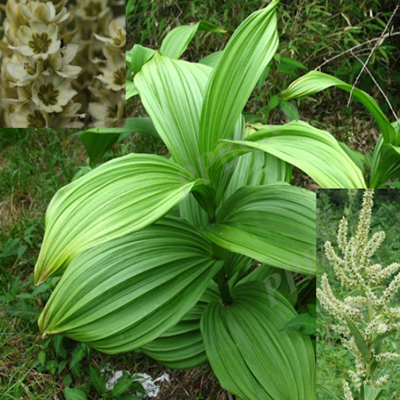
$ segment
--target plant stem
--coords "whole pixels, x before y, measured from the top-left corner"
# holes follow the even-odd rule
[[[225,306],[230,306],[232,303],[232,298],[231,293],[229,287],[228,281],[227,281],[222,284],[219,284],[219,289],[221,296],[222,301]]]

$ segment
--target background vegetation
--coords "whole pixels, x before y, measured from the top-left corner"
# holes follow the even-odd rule
[[[322,72],[330,73],[347,82],[353,84],[368,58],[367,67],[357,81],[357,87],[367,91],[376,99],[391,121],[396,120],[377,84],[381,88],[398,116],[400,100],[398,93],[400,86],[400,8],[395,12],[398,0],[365,0],[359,1],[343,0],[332,2],[324,0],[282,0],[278,8],[278,30],[280,37],[280,45],[267,73],[256,88],[245,110],[257,121],[276,124],[300,117],[320,128],[329,130],[338,139],[363,152],[373,148],[378,135],[371,118],[360,103],[353,102],[348,106],[349,94],[337,89],[315,95],[313,99],[302,99],[298,106],[294,101],[291,106],[279,108],[277,95],[299,76],[319,67]],[[249,14],[266,5],[266,1],[256,0],[239,1],[233,0],[201,0],[185,1],[163,0],[134,0],[128,16],[127,47],[129,51],[136,43],[159,50],[162,40],[168,31],[182,24],[188,24],[204,20],[220,25],[228,31],[224,34],[198,32],[183,58],[194,62],[216,51],[223,49],[232,33]],[[128,109],[132,116],[143,115],[144,111],[137,100],[129,102]],[[376,40],[390,33],[394,35],[383,40]],[[372,79],[367,70],[373,75]]]
[[[324,256],[324,244],[328,239],[337,250],[337,230],[342,216],[346,217],[349,223],[349,229],[348,238],[356,233],[359,211],[361,206],[363,190],[317,190],[317,230],[318,278],[320,278],[323,272],[327,272],[332,289],[336,296],[341,299],[345,297],[341,287],[336,279],[331,266]],[[332,317],[327,314],[318,304],[317,306],[317,382],[330,387],[337,395],[342,395],[342,380],[345,376],[343,370],[354,369],[354,360],[348,351],[344,349],[340,343],[340,337],[331,330],[331,326],[334,322]],[[372,211],[371,234],[382,230],[386,231],[386,239],[373,257],[373,263],[380,263],[385,267],[394,262],[400,262],[400,190],[375,190],[374,200],[375,204]],[[389,386],[394,395],[389,399],[397,399],[400,395],[400,364],[393,361],[385,366],[386,370],[382,372],[390,375]],[[385,351],[399,352],[400,344],[400,332],[384,340]],[[317,400],[325,400],[326,395],[320,394]],[[400,295],[397,295],[397,304],[400,304]]]

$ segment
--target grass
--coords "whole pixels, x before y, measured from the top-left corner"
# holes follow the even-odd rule
[[[317,223],[318,277],[327,272],[333,291],[339,298],[343,298],[344,294],[336,279],[331,267],[324,256],[323,246],[327,240],[331,241],[334,247],[337,246],[336,239],[338,225],[343,215],[349,220],[349,237],[355,233],[363,190],[319,190],[317,205]],[[339,336],[331,331],[330,326],[334,321],[322,308],[318,306],[317,333],[317,381],[331,388],[338,395],[342,394],[342,380],[345,376],[343,371],[354,368],[354,358],[341,346]],[[372,262],[386,266],[394,262],[399,262],[399,253],[400,245],[397,239],[400,235],[400,190],[375,190],[375,203],[372,214],[371,227],[372,234],[383,229],[386,233],[386,239],[380,248],[375,254]],[[394,397],[389,397],[395,399],[400,395],[400,366],[394,362],[387,364],[382,372],[390,374],[389,386]],[[384,340],[384,348],[388,351],[398,352],[398,343],[400,343],[400,332]],[[319,394],[318,400],[325,400],[324,395]],[[400,300],[400,293],[394,301],[398,304]]]
[[[132,352],[116,356],[107,356],[61,336],[55,336],[44,340],[40,339],[37,324],[37,317],[59,279],[55,278],[37,288],[33,287],[33,269],[39,252],[44,230],[44,215],[48,204],[57,190],[72,180],[87,164],[85,149],[78,138],[69,130],[18,130],[12,131],[0,130],[0,332],[0,399],[41,399],[64,399],[64,387],[80,388],[87,394],[89,399],[103,399],[103,395],[97,392],[90,375],[93,368],[98,372],[106,367],[108,378],[114,371],[123,370],[133,373],[146,373],[155,378],[166,372],[170,375],[171,383],[163,383],[159,399],[208,399],[227,400],[226,393],[220,387],[209,366],[205,366],[189,371],[173,371],[163,367],[141,353]],[[137,135],[118,144],[106,155],[105,160],[132,152],[157,152],[161,150],[159,141],[149,138],[142,138]],[[131,394],[142,386],[136,383],[131,386]]]

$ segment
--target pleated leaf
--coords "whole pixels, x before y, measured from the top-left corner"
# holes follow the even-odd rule
[[[197,303],[213,277],[222,266],[222,262],[212,258],[212,248],[210,242],[195,231],[190,225],[179,219],[168,218],[133,234],[94,247],[76,257],[65,272],[43,311],[39,320],[39,326],[43,335],[54,334],[62,334],[72,339],[84,342],[96,349],[111,354],[132,350],[152,341],[177,324]]]
[[[137,74],[142,68],[144,64],[145,64],[155,55],[156,51],[152,49],[136,44],[133,48],[130,55],[130,66],[134,74]],[[127,59],[128,61],[128,56]]]
[[[375,119],[385,139],[389,143],[396,144],[395,139],[395,131],[385,115],[375,100],[367,93],[357,88],[352,89],[352,85],[350,85],[333,76],[317,71],[312,71],[293,82],[283,94],[283,99],[288,100],[311,95],[333,86],[339,88],[348,92],[352,91],[352,95],[364,105]]]
[[[150,118],[146,117],[142,117],[138,118],[130,118],[126,119],[126,128],[131,132],[127,133],[123,133],[120,138],[124,138],[126,137],[130,134],[136,132],[146,134],[154,137],[159,138],[158,132],[156,130],[153,123]]]
[[[134,81],[147,112],[152,120],[157,131],[169,150],[174,160],[181,165],[201,175],[201,167],[198,136],[201,107],[206,84],[211,68],[198,64],[193,64],[183,61],[170,59],[157,54],[149,63],[145,64],[140,73],[136,75]]]
[[[127,100],[139,94],[138,93],[138,92],[134,83],[134,82],[127,80],[126,81],[126,100]]]
[[[186,314],[178,324],[171,328],[158,338],[139,349],[166,367],[176,369],[187,369],[194,368],[207,362],[207,356],[205,352],[203,340],[200,329],[200,320],[205,309],[211,301],[215,301],[219,299],[219,295],[217,285],[212,281],[207,289],[204,293],[199,301],[188,314]]]
[[[218,302],[211,303],[205,311],[200,324],[206,351],[210,364],[222,387],[244,400],[310,400],[315,398],[315,368],[313,347],[309,337],[300,332],[282,329],[286,324],[297,315],[288,301],[278,293],[271,299],[260,281],[236,285],[232,295],[233,303],[227,307]]]
[[[219,246],[230,251],[241,254],[272,266],[306,274],[315,274],[315,243],[316,239],[315,226],[315,194],[303,189],[285,184],[272,184],[267,186],[252,187],[248,186],[238,189],[221,207],[217,213],[216,222],[204,230],[204,234],[213,242]]]
[[[101,161],[102,158],[105,154],[111,147],[119,138],[122,133],[130,132],[125,128],[94,128],[85,131],[76,133],[80,138],[87,152],[90,159],[90,163],[94,165]]]
[[[394,146],[390,144],[385,143],[383,137],[380,137],[376,145],[373,156],[372,160],[371,171],[371,176],[369,186],[375,188],[385,183],[390,179],[396,179],[400,177],[400,146]]]
[[[257,132],[247,137],[245,141],[226,141],[229,151],[242,153],[249,149],[264,151],[301,169],[323,188],[364,188],[366,184],[361,171],[330,133],[313,127],[305,122],[293,121],[287,124],[280,126],[269,125],[260,127]]]
[[[276,26],[276,17],[275,10],[279,1],[274,0],[267,7],[252,14],[242,23],[232,36],[223,52],[222,56],[214,68],[208,83],[201,115],[200,130],[200,144],[202,153],[207,153],[214,150],[215,145],[219,139],[231,138],[234,127],[260,76],[276,51],[278,44],[278,38]]]
[[[46,214],[44,240],[35,269],[35,283],[38,284],[57,272],[61,272],[75,256],[86,249],[144,228],[160,218],[182,201],[194,186],[195,182],[189,173],[180,166],[161,156],[141,154],[131,154],[108,162],[59,190],[51,201]]]
[[[241,187],[246,186],[257,186],[280,182],[286,182],[290,183],[291,177],[291,168],[287,163],[277,158],[272,155],[261,152],[253,152],[244,155],[239,158],[233,174],[228,186],[224,194],[224,198],[225,200]]]
[[[205,21],[201,21],[192,25],[183,25],[176,28],[169,32],[167,36],[164,39],[161,46],[160,51],[163,55],[173,59],[179,59],[182,54],[186,51],[190,43],[195,35],[197,31],[205,31],[223,33],[226,31],[216,25],[215,25]]]

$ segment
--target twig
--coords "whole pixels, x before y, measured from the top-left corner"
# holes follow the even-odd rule
[[[380,92],[383,96],[387,103],[389,107],[392,112],[393,116],[395,117],[396,121],[400,121],[390,102],[387,96],[379,84],[376,80],[371,72],[368,67],[365,67],[366,72],[367,72]],[[352,52],[352,54],[358,61],[362,63],[362,61],[357,55]]]
[[[374,38],[354,46],[353,47],[342,52],[327,60],[326,60],[321,64],[314,69],[319,70],[323,67],[323,66],[347,53],[351,52],[355,49],[375,41],[379,41],[384,40],[389,37],[400,35],[400,30],[399,32],[395,32],[386,34],[383,36],[378,37],[380,38]]]
[[[355,81],[352,86],[348,101],[347,106],[348,107],[351,101],[353,91],[357,84],[359,79],[366,68],[368,64],[370,59],[378,46],[380,42],[381,41],[377,41],[373,47],[370,53],[365,62],[363,65],[361,70],[357,76]],[[391,23],[392,20],[396,13],[399,8],[399,5],[397,5],[384,29],[380,38],[381,39],[382,39]]]
[[[234,400],[233,396],[228,392],[226,392],[227,395],[229,400]]]

